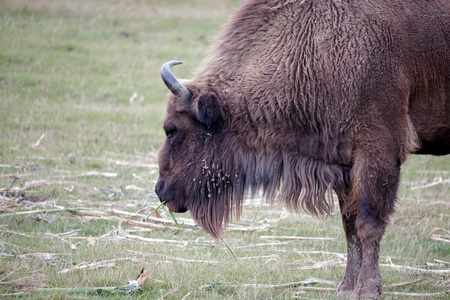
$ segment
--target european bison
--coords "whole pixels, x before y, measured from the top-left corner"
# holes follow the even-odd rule
[[[189,211],[201,227],[215,237],[219,236],[232,215],[240,216],[244,196],[262,190],[268,201],[281,200],[295,212],[301,208],[316,216],[328,216],[333,206],[332,190],[338,196],[347,243],[347,269],[336,295],[357,298],[378,298],[382,291],[382,283],[378,265],[380,242],[395,205],[401,165],[409,153],[445,155],[450,152],[450,1],[396,0],[250,0],[242,7],[227,24],[208,55],[189,82],[183,85],[171,74],[170,67],[181,62],[167,62],[160,72],[171,93],[164,128],[167,138],[159,154],[160,177],[156,185],[156,191],[161,201],[167,201],[168,208],[175,212]]]

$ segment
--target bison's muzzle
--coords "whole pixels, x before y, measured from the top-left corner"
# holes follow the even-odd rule
[[[184,206],[175,204],[174,200],[176,192],[170,189],[165,189],[165,184],[163,180],[159,179],[156,185],[155,186],[155,192],[160,200],[162,202],[166,202],[166,206],[173,212],[179,213],[183,213],[187,211],[188,209]]]

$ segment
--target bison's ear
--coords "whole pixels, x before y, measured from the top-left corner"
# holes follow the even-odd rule
[[[198,102],[198,119],[201,123],[205,124],[206,127],[210,129],[220,129],[223,125],[224,118],[223,109],[217,97],[214,93],[209,93],[202,96],[201,97]]]

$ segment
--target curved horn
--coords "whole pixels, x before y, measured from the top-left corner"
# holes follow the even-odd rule
[[[191,94],[187,88],[178,81],[172,73],[170,69],[173,65],[183,64],[181,61],[171,61],[164,64],[161,69],[161,76],[165,84],[171,92],[175,95],[178,100],[180,104],[187,104],[191,98]]]

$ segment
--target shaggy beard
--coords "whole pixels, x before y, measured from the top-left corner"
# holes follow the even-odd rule
[[[187,204],[193,218],[203,229],[215,238],[219,238],[227,224],[231,221],[234,215],[238,220],[242,212],[243,200],[246,195],[254,196],[258,191],[262,190],[264,198],[272,204],[277,200],[286,204],[288,208],[297,213],[301,208],[314,216],[323,218],[331,214],[333,206],[333,199],[332,192],[334,187],[342,187],[346,182],[343,169],[339,164],[328,164],[319,160],[303,157],[293,157],[281,154],[274,156],[239,153],[227,164],[208,164],[205,160],[200,172],[202,174],[194,178],[189,190],[193,192],[187,194],[195,196]]]

